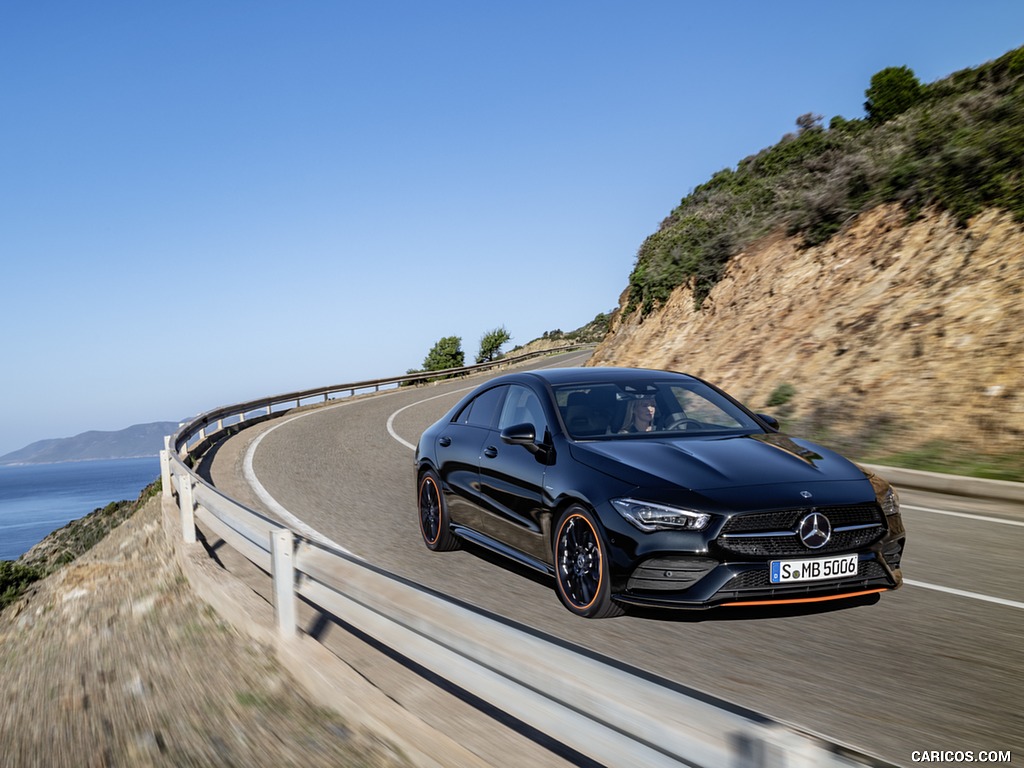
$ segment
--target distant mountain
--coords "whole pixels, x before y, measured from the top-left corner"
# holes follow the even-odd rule
[[[173,434],[178,428],[179,422],[155,422],[133,426],[117,431],[90,431],[68,438],[42,440],[0,457],[0,465],[56,463],[60,462],[156,456],[163,447],[163,436]]]

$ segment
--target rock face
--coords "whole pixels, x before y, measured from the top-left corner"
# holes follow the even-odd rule
[[[781,415],[787,428],[808,431],[832,445],[861,454],[917,449],[937,441],[953,441],[967,450],[996,454],[1020,453],[1024,431],[1024,229],[1007,214],[991,210],[961,228],[948,216],[934,212],[910,223],[898,207],[883,207],[863,215],[822,246],[802,249],[798,240],[781,236],[762,240],[735,257],[700,311],[695,308],[690,288],[680,286],[665,305],[641,321],[637,313],[619,319],[593,357],[591,365],[627,365],[672,369],[696,374],[722,387],[754,409]],[[780,386],[793,392],[782,405]]]

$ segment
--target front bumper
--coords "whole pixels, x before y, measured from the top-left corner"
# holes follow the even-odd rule
[[[858,565],[856,574],[845,578],[780,584],[770,582],[770,563],[772,559],[786,559],[786,555],[736,560],[719,558],[710,554],[670,553],[655,554],[640,561],[627,578],[619,580],[612,598],[623,604],[657,608],[704,609],[733,604],[770,604],[784,602],[809,602],[843,598],[899,588],[902,584],[901,562],[905,540],[901,521],[890,519],[890,530],[866,548],[857,552]],[[841,554],[833,550],[828,555]]]
[[[768,562],[717,564],[689,588],[673,591],[667,581],[662,583],[660,589],[651,589],[650,579],[631,578],[624,590],[612,597],[622,604],[659,608],[688,609],[704,609],[731,604],[739,604],[814,601],[852,597],[872,592],[896,589],[902,584],[901,570],[888,567],[884,558],[873,552],[858,555],[858,571],[856,576],[834,580],[784,584],[771,584]]]

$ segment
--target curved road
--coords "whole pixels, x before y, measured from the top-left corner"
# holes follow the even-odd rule
[[[1020,686],[1024,678],[1024,591],[1020,561],[1024,545],[1024,508],[902,491],[909,546],[903,562],[908,585],[868,605],[764,612],[725,608],[715,613],[634,614],[602,622],[577,619],[561,606],[548,580],[475,550],[431,554],[421,543],[416,520],[412,448],[422,431],[486,376],[477,377],[350,400],[289,415],[233,436],[237,448],[211,470],[216,483],[240,500],[291,521],[290,515],[339,545],[384,568],[466,602],[676,682],[751,709],[901,765],[914,765],[914,751],[1011,751],[1018,762],[1024,758],[1024,724]],[[578,353],[534,362],[529,367],[579,364],[587,355]]]

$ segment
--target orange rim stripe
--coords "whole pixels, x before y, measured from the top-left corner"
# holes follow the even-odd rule
[[[884,592],[889,590],[886,588],[878,588],[874,589],[837,595],[821,596],[816,597],[773,600],[752,601],[724,603],[723,607],[755,606],[778,605],[807,603],[822,602],[856,597]]]
[[[600,559],[598,565],[599,576],[597,589],[595,594],[591,601],[585,605],[579,607],[579,610],[586,610],[593,605],[600,596],[601,588],[603,584],[603,547],[600,539],[594,527],[587,518],[579,514],[573,514],[565,520],[557,533],[559,539],[562,533],[573,518],[577,518],[583,521],[591,531],[598,545],[598,553]],[[564,596],[571,602],[575,603],[572,598],[565,594],[557,578],[556,583]]]

